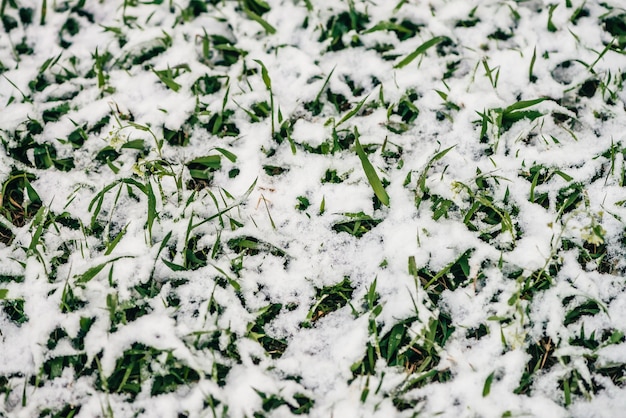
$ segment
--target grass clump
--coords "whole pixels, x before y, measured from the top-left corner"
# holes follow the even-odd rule
[[[280,312],[282,308],[282,304],[270,304],[259,311],[256,321],[248,325],[247,337],[256,341],[261,345],[271,358],[277,358],[281,357],[287,347],[287,342],[284,340],[271,337],[265,331],[264,326],[273,320]]]
[[[356,10],[353,3],[351,1],[349,10],[330,17],[322,29],[318,41],[328,44],[327,51],[337,51],[345,49],[349,47],[354,47],[361,46],[362,43],[357,34],[365,31],[366,27],[369,22],[369,15]],[[353,31],[357,33],[350,37],[350,41],[346,44],[344,40],[347,34]]]
[[[323,317],[345,306],[351,300],[354,289],[349,277],[345,277],[342,281],[334,285],[316,289],[316,301],[312,308],[310,309],[306,320],[301,326],[308,327]]]
[[[344,213],[344,216],[348,219],[335,223],[332,227],[333,230],[337,232],[345,232],[357,238],[361,238],[365,234],[382,222],[382,220],[373,218],[369,215],[362,212],[357,213]]]
[[[20,227],[26,224],[37,212],[42,206],[41,199],[31,184],[36,178],[33,174],[22,171],[14,170],[5,181],[2,186],[2,205],[1,209],[2,215],[14,225]]]
[[[154,396],[175,391],[181,386],[188,385],[198,381],[200,377],[197,371],[189,367],[173,356],[172,351],[164,351],[135,342],[130,349],[124,351],[121,357],[116,360],[114,371],[107,378],[98,375],[96,382],[97,389],[110,393],[118,393],[126,395],[132,401],[143,389],[144,384],[150,383],[150,395]]]
[[[25,301],[24,299],[4,299],[2,301],[3,311],[11,321],[17,325],[21,325],[29,321],[29,317],[25,313],[24,309]],[[5,294],[6,297],[6,291]]]

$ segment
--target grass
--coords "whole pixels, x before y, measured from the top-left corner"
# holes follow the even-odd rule
[[[316,301],[309,311],[305,321],[301,326],[309,327],[321,318],[345,306],[351,299],[354,290],[349,277],[345,277],[342,281],[332,286],[326,286],[320,289],[316,289]]]
[[[120,1],[99,7],[84,0],[30,4],[0,1],[0,119],[0,321],[5,348],[21,355],[0,369],[0,416],[32,413],[44,417],[155,415],[160,400],[174,400],[177,416],[310,416],[339,414],[324,387],[358,414],[391,413],[404,416],[468,413],[509,416],[539,414],[533,397],[542,392],[564,416],[607,402],[607,393],[624,391],[626,364],[610,353],[626,344],[620,321],[624,288],[626,148],[619,132],[625,76],[619,62],[626,47],[626,13],[611,4],[567,1],[532,10],[523,2],[491,2],[457,10],[454,19],[442,18],[443,3],[394,2],[393,8],[358,0],[335,2],[242,0],[238,1]],[[529,45],[523,27],[531,27],[543,42]],[[513,406],[497,399],[504,389],[517,399]],[[35,346],[41,351],[26,364],[16,364]],[[603,34],[595,39],[582,31],[594,25]],[[311,65],[306,68],[295,53],[306,53]],[[481,347],[495,356],[477,361]],[[243,372],[256,377],[248,383],[237,380]],[[450,397],[461,386],[468,399]],[[447,409],[439,410],[433,398],[441,398]]]
[[[376,196],[381,203],[386,206],[390,206],[390,201],[389,196],[385,190],[383,184],[369,160],[359,141],[359,135],[355,127],[355,148],[360,161],[367,178]]]
[[[429,49],[434,46],[440,43],[446,39],[445,37],[435,37],[425,42],[419,46],[411,53],[404,58],[393,67],[396,68],[402,68],[408,65],[412,62],[419,56],[425,53]]]

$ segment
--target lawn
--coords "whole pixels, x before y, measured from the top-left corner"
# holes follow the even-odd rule
[[[616,417],[626,408],[626,8],[621,0],[431,0],[0,0],[0,417],[432,417]]]

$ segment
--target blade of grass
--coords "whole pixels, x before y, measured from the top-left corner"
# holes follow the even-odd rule
[[[189,226],[189,230],[194,229],[212,220],[219,217],[234,208],[239,206],[244,203],[254,189],[256,185],[257,179],[256,179],[240,199],[232,204],[225,207],[221,210],[198,223]]]
[[[166,70],[159,71],[152,69],[153,73],[169,88],[175,92],[178,92],[182,86],[175,81],[174,80],[171,70],[169,68]]]
[[[588,66],[588,70],[593,73],[593,68],[612,47],[615,40],[615,38],[613,38],[606,46],[593,63]]]
[[[436,45],[447,38],[444,36],[438,36],[440,37],[435,37],[427,41],[422,44],[414,51],[393,67],[399,69],[411,63],[414,60],[420,55],[424,53],[430,48]]]
[[[75,276],[76,280],[75,284],[83,284],[88,282],[92,279],[109,264],[120,259],[125,258],[132,258],[132,256],[118,256],[88,269],[83,273]]]
[[[230,161],[234,163],[237,159],[237,156],[233,153],[227,150],[222,148],[216,147],[215,150],[219,152],[223,155]]]
[[[150,245],[152,244],[152,230],[154,222],[157,217],[156,204],[156,197],[154,193],[150,179],[148,178],[146,182],[146,189],[148,201],[147,221],[148,233]]]
[[[23,101],[28,103],[32,103],[32,99],[28,96],[27,96],[21,91],[17,85],[3,74],[2,73],[2,77],[18,91],[22,96]]]
[[[226,278],[231,286],[238,292],[241,290],[241,286],[225,272],[225,271],[214,264],[209,264],[213,267]]]
[[[45,222],[44,222],[47,217],[45,214],[46,210],[45,206],[42,206],[37,212],[34,218],[33,222],[33,226],[37,225],[35,232],[32,237],[31,242],[28,249],[28,253],[31,254],[35,251],[36,247],[39,243],[41,236],[43,233]]]
[[[515,103],[509,106],[503,110],[503,114],[509,114],[514,111],[517,110],[524,109],[533,106],[546,100],[548,99],[546,98],[539,98],[537,99],[536,99],[521,101]]]
[[[274,104],[274,99],[271,82],[268,71],[266,67],[262,61],[255,59],[254,61],[261,66],[261,73],[262,79],[266,87],[270,94],[270,100],[271,122],[271,132],[273,138],[275,131],[274,113],[275,115]]]
[[[538,77],[534,76],[533,71],[536,59],[536,46],[535,46],[532,57],[530,62],[529,71],[529,81],[532,83],[534,83]]]
[[[335,66],[328,75],[325,80],[314,101],[315,102],[319,102],[320,99],[328,84],[330,79],[334,72],[336,68],[336,66]]]
[[[482,393],[482,396],[485,397],[489,395],[495,372],[492,372],[486,379],[484,385]]]
[[[434,163],[444,157],[450,150],[457,145],[454,145],[437,153],[428,161],[420,175],[417,181],[416,195],[415,198],[416,203],[416,207],[419,208],[423,196],[427,193],[426,182],[428,172],[433,164]]]
[[[389,207],[389,197],[383,185],[374,168],[368,159],[366,154],[359,141],[359,134],[357,129],[355,126],[355,148],[367,178],[375,194],[382,204]]]
[[[363,99],[352,109],[345,115],[342,118],[335,126],[335,128],[342,124],[357,114],[364,104],[367,99],[368,99],[369,95]]]
[[[261,25],[265,31],[269,34],[274,34],[276,33],[276,29],[259,15],[255,13],[247,7],[244,6],[244,11],[247,16],[252,20],[253,20]]]
[[[47,12],[47,0],[42,0],[41,16],[40,20],[40,24],[41,26],[45,25],[45,21]]]
[[[129,225],[129,223],[127,223],[124,227],[112,241],[106,245],[106,249],[104,255],[110,255],[111,253],[126,233]]]
[[[497,87],[498,80],[499,78],[500,68],[499,66],[492,68],[490,68],[488,62],[486,58],[485,57],[482,61],[483,66],[485,70],[485,74],[489,79],[491,84],[494,89]]]

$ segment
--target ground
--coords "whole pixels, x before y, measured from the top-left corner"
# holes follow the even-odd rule
[[[626,283],[625,94],[626,11],[620,1],[465,1],[197,0],[37,1],[3,0],[0,5],[0,388],[0,417],[291,417],[534,416],[615,417],[626,407]]]

